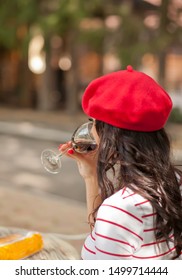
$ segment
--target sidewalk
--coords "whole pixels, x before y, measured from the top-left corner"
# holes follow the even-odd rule
[[[62,235],[63,239],[71,244],[80,252],[84,239],[89,230],[86,213],[86,204],[49,194],[39,194],[31,193],[28,191],[14,190],[13,187],[7,188],[0,183],[0,199],[1,203],[0,210],[0,216],[1,226],[16,227],[43,232],[54,232]],[[81,113],[71,117],[62,112],[41,112],[25,109],[21,110],[13,109],[0,108],[0,134],[13,135],[23,137],[28,137],[34,139],[48,140],[61,143],[69,140],[74,130],[81,124],[87,121],[89,119]]]
[[[1,205],[0,216],[1,226],[8,226],[17,227],[46,232],[54,232],[67,235],[68,242],[74,246],[80,254],[81,248],[85,235],[89,230],[87,223],[86,210],[86,204],[48,194],[42,195],[20,190],[14,190],[12,185],[9,189],[0,184],[0,195]],[[82,113],[80,113],[75,116],[69,116],[64,112],[41,112],[25,109],[21,110],[13,109],[0,108],[0,133],[2,134],[15,135],[37,139],[50,140],[61,143],[69,140],[73,132],[77,126],[87,121],[89,119]],[[166,129],[172,139],[172,143],[174,150],[175,159],[182,162],[182,125],[168,124]],[[73,235],[75,236],[69,236],[66,234]]]
[[[17,109],[1,108],[0,106],[0,133],[4,133],[26,137],[45,140],[52,140],[57,142],[64,141],[62,140],[68,141],[74,130],[81,124],[88,121],[88,117],[82,112],[80,112],[76,115],[70,116],[66,112],[62,111],[50,111],[46,112],[42,111],[37,111],[29,109]],[[182,149],[182,125],[178,124],[174,124],[168,123],[166,127],[166,131],[168,132],[173,144],[174,149],[177,151]]]
[[[3,123],[8,125],[12,125],[10,128],[13,134],[18,133],[23,133],[27,136],[31,137],[31,131],[35,132],[35,137],[44,137],[46,133],[49,141],[50,136],[59,141],[58,136],[60,136],[56,133],[55,136],[53,132],[49,137],[51,131],[55,132],[61,131],[66,136],[73,132],[78,126],[87,121],[88,121],[88,117],[81,112],[77,113],[76,115],[70,116],[66,112],[62,111],[46,111],[48,112],[41,111],[37,111],[29,109],[9,109],[0,107],[0,123],[1,121],[0,130],[1,133],[1,129],[5,129],[6,126],[2,127]],[[40,128],[41,132],[37,132]],[[17,131],[14,130],[18,127]],[[43,135],[41,134],[43,131]],[[7,129],[8,132],[8,126]]]
[[[86,213],[86,206],[82,203],[52,195],[29,193],[31,192],[10,188],[6,188],[0,185],[0,199],[1,203],[0,210],[0,226],[6,227],[10,227],[26,229],[32,231],[36,231],[46,233],[55,233],[59,234],[60,238],[74,246],[80,256],[82,246],[89,229],[87,222]]]

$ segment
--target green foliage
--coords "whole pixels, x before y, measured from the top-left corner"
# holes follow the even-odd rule
[[[138,17],[134,15],[130,18],[127,14],[122,16],[122,24],[120,34],[121,35],[117,37],[120,41],[120,44],[116,44],[118,45],[118,54],[122,62],[122,65],[124,69],[128,64],[130,64],[137,67],[140,62],[140,59],[142,55],[148,51],[149,46],[148,39],[148,35],[143,23]]]
[[[83,31],[81,32],[79,38],[80,42],[83,42],[89,46],[95,51],[98,53],[102,54],[103,50],[103,45],[105,34],[106,33],[104,29],[96,29],[98,30],[93,30]]]
[[[180,108],[177,107],[173,108],[173,109],[171,113],[169,118],[169,122],[178,123],[182,124],[182,110],[181,112]]]
[[[155,29],[151,29],[144,24],[144,20],[146,13],[132,11],[132,5],[121,4],[118,8],[118,13],[121,17],[122,23],[120,31],[118,35],[118,40],[117,44],[118,54],[121,60],[124,69],[127,64],[131,64],[134,66],[138,66],[143,55],[148,52],[158,55],[162,52],[167,51],[169,47],[182,42],[182,34],[179,26],[175,23],[173,19],[169,17],[169,4],[172,4],[172,2],[168,0],[163,0],[160,7],[155,8],[155,12],[153,9],[153,13],[159,17],[160,25]]]
[[[174,43],[178,43],[182,42],[182,37],[179,26],[177,26],[169,16],[167,12],[169,8],[169,0],[162,1],[161,7],[156,9],[156,13],[161,20],[159,28],[155,30],[151,30],[144,25],[144,19],[145,13],[134,10],[134,1],[122,1],[110,0],[106,1],[102,0],[94,0],[90,1],[80,0],[9,0],[4,1],[0,0],[0,45],[6,48],[22,48],[26,51],[31,35],[30,31],[32,26],[37,26],[43,33],[47,39],[53,34],[64,36],[70,32],[78,30],[80,21],[84,18],[92,17],[96,17],[104,20],[107,15],[114,14],[120,16],[121,20],[121,25],[119,29],[115,31],[111,31],[106,28],[101,28],[97,30],[80,30],[81,34],[80,38],[96,51],[101,52],[103,48],[105,37],[110,37],[112,41],[110,47],[116,51],[122,62],[123,67],[128,64],[132,64],[137,67],[142,55],[147,52],[159,53],[167,48]],[[23,26],[26,31],[21,37],[19,31]],[[171,25],[174,28],[170,29]]]
[[[19,0],[8,0],[1,3],[0,14],[0,45],[5,47],[6,48],[15,48],[21,45],[27,34],[26,33],[24,38],[19,38],[22,36],[18,35],[18,31],[20,27],[26,27],[28,28],[32,23],[36,21],[38,15],[37,6],[37,1],[35,0],[25,0],[27,1]]]

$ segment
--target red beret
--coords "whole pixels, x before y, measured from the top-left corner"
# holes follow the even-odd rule
[[[83,94],[82,105],[84,112],[92,118],[105,122],[114,126],[130,130],[141,131],[155,131],[163,128],[169,116],[172,107],[172,103],[171,99],[165,90],[150,77],[142,72],[136,71],[129,65],[126,70],[119,71],[108,74],[94,80],[90,83]]]

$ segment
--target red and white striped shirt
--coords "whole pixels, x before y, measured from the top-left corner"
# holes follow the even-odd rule
[[[96,221],[95,226],[91,234],[86,239],[83,247],[81,256],[83,260],[95,259],[102,260],[113,259],[134,260],[151,259],[166,260],[171,259],[175,252],[174,244],[172,241],[167,245],[165,238],[156,242],[155,235],[155,221],[156,213],[151,204],[151,203],[140,195],[127,188],[124,189],[117,192],[105,200],[99,208]],[[178,258],[182,260],[182,255]],[[172,233],[171,238],[173,239]]]

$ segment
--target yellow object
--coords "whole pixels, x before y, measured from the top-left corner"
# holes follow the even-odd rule
[[[4,237],[0,237],[0,260],[15,260],[24,259],[29,256],[39,251],[43,248],[43,241],[42,237],[40,233],[32,232],[27,232],[29,233],[21,234],[12,234]]]

